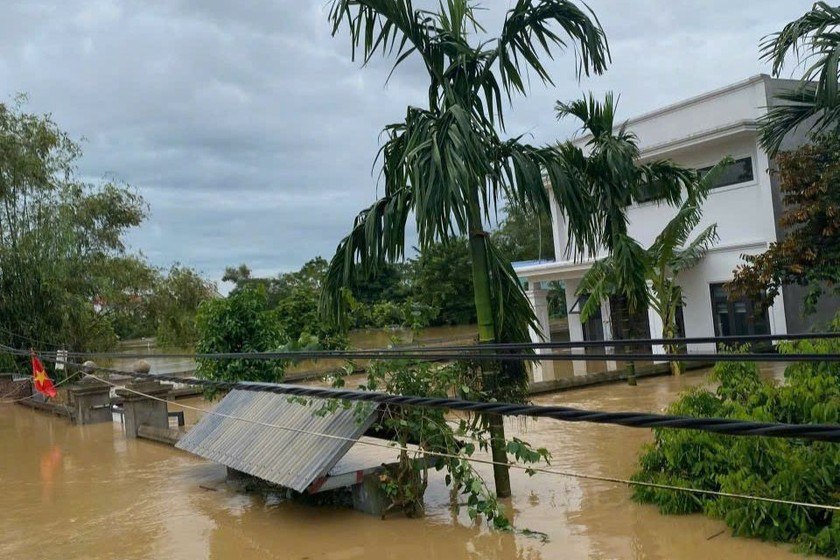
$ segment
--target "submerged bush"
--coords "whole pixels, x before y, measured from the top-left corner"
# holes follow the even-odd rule
[[[644,448],[634,480],[828,505],[840,505],[840,444],[762,437],[735,437],[688,430],[656,429],[654,442]],[[720,384],[715,392],[700,388],[689,390],[669,407],[668,413],[698,417],[717,417],[768,422],[840,424],[840,364],[829,362],[795,363],[785,370],[785,383],[781,385],[761,379],[756,363],[717,363],[711,378]],[[656,504],[662,513],[677,514],[700,512],[724,520],[736,535],[797,544],[800,550],[840,558],[840,516],[826,510],[637,487],[634,497],[641,502]],[[782,344],[780,352],[835,354],[840,352],[840,340],[821,340]]]

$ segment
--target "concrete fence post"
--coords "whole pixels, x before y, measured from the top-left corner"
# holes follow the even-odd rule
[[[117,395],[123,399],[125,433],[127,438],[137,438],[141,425],[162,430],[168,430],[169,426],[167,403],[160,399],[166,399],[173,387],[171,384],[163,384],[157,381],[143,381],[129,384],[116,390]],[[134,364],[134,372],[147,373],[150,369],[149,364],[142,360]]]
[[[74,421],[76,425],[83,425],[108,422],[112,422],[110,395],[111,385],[91,378],[85,378],[80,382],[68,388],[68,390],[74,414]],[[96,363],[87,360],[82,367],[83,372],[91,374],[96,371]]]

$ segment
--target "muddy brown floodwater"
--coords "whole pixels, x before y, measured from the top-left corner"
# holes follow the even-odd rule
[[[423,519],[392,518],[384,521],[346,509],[303,506],[253,495],[238,494],[224,486],[224,468],[163,445],[122,437],[120,423],[75,428],[62,419],[13,405],[0,405],[0,559],[193,559],[236,560],[257,559],[324,560],[430,558],[476,558],[500,560],[599,559],[765,559],[802,558],[786,548],[752,540],[732,538],[722,523],[699,516],[661,516],[654,508],[633,503],[628,487],[543,474],[529,478],[523,471],[512,471],[515,496],[510,504],[516,526],[547,534],[546,541],[521,534],[495,532],[450,511],[442,478],[433,478],[427,497],[428,516]],[[647,430],[545,421],[512,421],[508,429],[553,452],[552,469],[626,478],[633,472],[640,445],[651,438]],[[536,402],[609,410],[660,411],[683,388],[704,382],[702,373],[692,373],[677,379],[665,377],[640,381],[638,386],[610,385],[539,397]]]

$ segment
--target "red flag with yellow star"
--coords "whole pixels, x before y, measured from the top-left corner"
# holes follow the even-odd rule
[[[51,380],[47,374],[41,361],[33,353],[32,356],[33,378],[34,386],[37,391],[49,397],[56,397],[57,393],[55,388]]]

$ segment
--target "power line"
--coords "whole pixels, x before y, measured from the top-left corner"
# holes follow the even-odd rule
[[[840,424],[793,424],[760,422],[718,418],[705,418],[637,412],[611,412],[587,410],[568,407],[464,400],[446,397],[430,397],[395,395],[380,392],[322,388],[242,381],[238,382],[227,382],[125,371],[106,368],[96,368],[102,371],[142,379],[159,380],[227,391],[235,389],[249,391],[365,402],[373,402],[381,404],[435,408],[508,416],[524,416],[574,422],[587,422],[639,428],[660,428],[691,429],[732,436],[758,436],[792,438],[829,442],[840,442]],[[67,362],[71,366],[84,367],[80,364]]]
[[[736,347],[740,343],[832,339],[840,339],[840,332],[790,334],[648,339],[630,339],[603,341],[505,343],[440,346],[408,346],[385,349],[355,350],[350,351],[338,350],[259,352],[150,354],[109,352],[69,352],[69,356],[92,358],[117,358],[132,359],[155,358],[214,359],[306,359],[333,358],[364,359],[374,356],[400,356],[417,359],[433,354],[436,359],[457,359],[451,357],[463,352],[480,359],[521,359],[519,354],[502,353],[520,350],[607,348],[616,347],[707,344],[713,343]],[[539,360],[583,360],[587,359],[614,360],[619,357],[623,360],[655,359],[659,361],[677,360],[681,361],[704,360],[723,355],[718,353],[660,354],[603,353],[599,354],[537,354]],[[741,356],[772,356],[769,354],[737,354]],[[785,354],[791,356],[806,356],[806,354]],[[501,352],[490,353],[493,349]]]
[[[141,396],[197,412],[295,433],[337,440],[410,453],[420,453],[428,456],[461,460],[479,464],[504,466],[515,469],[580,479],[659,489],[728,498],[763,502],[833,511],[840,511],[840,506],[836,506],[757,496],[669,485],[611,477],[556,470],[533,466],[526,466],[513,462],[500,462],[480,458],[433,451],[420,448],[413,449],[394,443],[381,443],[279,425],[198,408],[144,393],[128,387],[120,388]],[[118,388],[116,384],[92,374],[87,374],[92,378]]]

